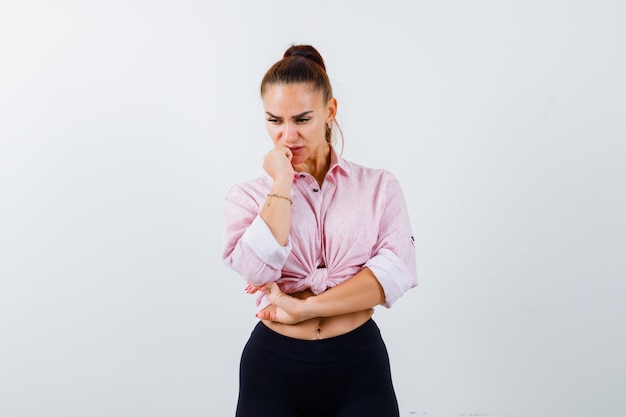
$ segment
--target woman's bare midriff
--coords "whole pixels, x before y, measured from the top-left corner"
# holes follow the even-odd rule
[[[286,324],[265,320],[262,321],[267,327],[282,335],[297,339],[308,340],[324,339],[341,335],[349,332],[357,328],[370,319],[373,314],[373,308],[352,313],[329,317],[322,317],[306,320],[296,324]],[[309,289],[302,292],[289,295],[297,298],[304,299],[314,295]],[[275,307],[271,305],[263,310],[269,310]]]

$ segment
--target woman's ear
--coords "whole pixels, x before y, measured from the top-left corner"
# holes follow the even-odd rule
[[[327,107],[327,123],[331,122],[336,118],[337,112],[337,102],[336,98],[333,97],[328,100]]]

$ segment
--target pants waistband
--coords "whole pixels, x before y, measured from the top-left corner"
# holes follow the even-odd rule
[[[373,344],[381,343],[380,329],[371,317],[367,322],[355,329],[345,334],[325,339],[313,340],[301,340],[282,335],[272,330],[260,322],[255,327],[251,335],[249,343],[257,343],[277,354],[301,361],[322,362],[338,360],[354,354],[369,347]]]

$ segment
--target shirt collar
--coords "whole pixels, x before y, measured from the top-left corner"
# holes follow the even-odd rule
[[[347,176],[351,175],[350,174],[350,167],[348,163],[336,152],[335,148],[331,144],[330,155],[330,164],[329,169],[326,176],[334,176],[339,175],[342,173]],[[294,176],[300,176],[304,173],[298,171],[294,173]]]
[[[341,171],[346,175],[350,175],[350,169],[348,163],[337,153],[335,148],[331,145],[331,151],[330,158],[331,158],[329,170],[327,175],[332,173],[336,170],[338,175]]]

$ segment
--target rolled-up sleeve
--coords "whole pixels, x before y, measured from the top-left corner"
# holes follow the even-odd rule
[[[280,277],[282,268],[293,248],[289,239],[285,247],[278,243],[264,220],[260,217],[258,205],[251,196],[247,196],[234,187],[227,195],[223,205],[223,232],[224,248],[222,256],[224,263],[239,273],[247,281],[254,285],[259,286],[271,281],[277,281]]]
[[[363,265],[369,268],[374,274],[384,290],[385,296],[384,306],[389,308],[407,291],[417,285],[416,258],[414,239],[407,207],[403,193],[397,180],[390,173],[385,182],[384,191],[379,196],[381,202],[384,206],[379,225],[379,239],[374,249],[372,258]]]

